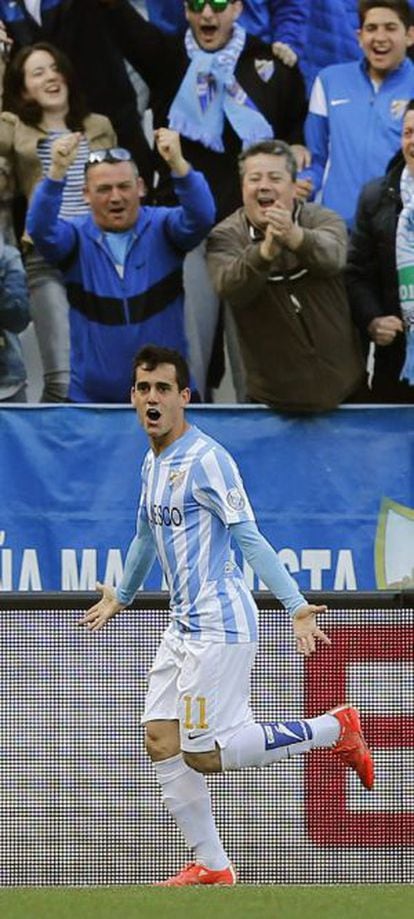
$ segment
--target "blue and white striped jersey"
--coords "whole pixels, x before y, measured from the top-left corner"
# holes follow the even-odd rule
[[[235,462],[224,448],[194,426],[157,457],[150,449],[144,461],[142,473],[142,490],[138,513],[150,525],[158,556],[170,592],[173,629],[182,636],[194,639],[233,643],[255,641],[257,637],[257,607],[240,570],[232,558],[228,525],[255,519]]]

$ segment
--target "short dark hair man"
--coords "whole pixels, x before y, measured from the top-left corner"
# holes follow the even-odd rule
[[[240,157],[243,206],[213,229],[208,239],[207,256],[211,277],[218,293],[232,307],[247,376],[247,392],[250,400],[269,404],[279,411],[296,412],[317,412],[331,409],[351,396],[362,380],[363,366],[356,334],[351,321],[342,274],[346,258],[347,239],[346,228],[338,215],[315,204],[299,204],[296,198],[296,163],[288,146],[279,141],[266,141],[246,149]]]
[[[202,240],[214,221],[215,210],[212,195],[203,176],[193,170],[182,154],[178,133],[160,128],[156,135],[158,151],[173,172],[175,189],[181,204],[174,208],[140,206],[144,185],[128,152],[120,148],[92,152],[86,169],[85,196],[92,210],[89,216],[65,220],[58,218],[66,171],[75,156],[80,134],[65,135],[54,143],[49,177],[39,183],[31,202],[27,221],[28,231],[45,258],[62,266],[67,286],[70,306],[71,346],[71,376],[69,399],[76,402],[125,402],[129,400],[129,366],[138,347],[148,340],[176,347],[182,354],[186,353],[183,312],[182,266],[184,255]]]
[[[208,885],[235,885],[235,872],[218,835],[204,774],[255,766],[264,766],[317,747],[330,746],[345,764],[355,770],[366,789],[374,783],[374,765],[360,728],[358,712],[346,704],[318,717],[299,721],[254,722],[250,706],[250,674],[253,666],[257,639],[257,608],[238,567],[231,559],[230,541],[233,536],[257,574],[290,612],[298,651],[308,657],[315,649],[316,639],[331,644],[317,624],[317,616],[327,608],[308,605],[272,547],[259,532],[237,465],[225,449],[186,420],[185,410],[191,396],[181,357],[171,350],[147,347],[135,359],[135,379],[130,398],[151,445],[143,464],[137,531],[128,551],[123,578],[116,592],[106,585],[97,585],[103,596],[83,617],[80,623],[95,632],[132,601],[157,554],[170,590],[171,621],[162,639],[151,670],[143,719],[148,749],[166,806],[194,853],[194,861],[163,883],[167,886]]]
[[[306,140],[312,155],[310,171],[315,190],[321,189],[321,202],[339,213],[352,228],[359,192],[364,184],[384,172],[390,159],[398,151],[402,119],[407,101],[414,96],[414,65],[407,55],[407,50],[413,42],[412,28],[410,28],[410,7],[407,0],[361,0],[359,6],[360,22],[359,41],[364,55],[361,60],[335,64],[321,70],[313,85],[305,127]]]

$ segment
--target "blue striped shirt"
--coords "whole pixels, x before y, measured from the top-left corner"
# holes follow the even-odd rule
[[[83,195],[84,181],[84,167],[89,155],[89,145],[85,137],[82,137],[79,144],[76,160],[69,168],[67,172],[63,194],[62,205],[58,215],[66,220],[89,212],[89,206],[86,202]],[[50,131],[46,137],[38,142],[37,152],[42,165],[43,175],[47,177],[51,163],[51,148],[54,141],[70,131]]]
[[[257,637],[257,608],[240,569],[234,561],[231,549],[229,528],[232,524],[255,519],[235,462],[224,448],[195,427],[191,428],[158,456],[150,449],[144,461],[142,475],[142,490],[138,513],[138,530],[140,519],[150,526],[158,555],[171,597],[171,615],[174,629],[178,634],[196,639],[232,643],[256,641]]]

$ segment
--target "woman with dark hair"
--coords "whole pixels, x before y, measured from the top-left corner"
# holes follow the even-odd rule
[[[51,148],[54,141],[63,135],[76,131],[82,132],[77,159],[68,172],[60,215],[65,218],[86,212],[88,208],[83,196],[84,165],[91,150],[116,146],[116,136],[109,120],[104,116],[88,113],[84,100],[78,89],[70,61],[63,52],[45,41],[19,50],[7,66],[4,82],[4,110],[0,115],[0,154],[9,158],[13,165],[17,191],[28,201],[37,183],[48,171],[51,159]],[[31,311],[43,365],[44,385],[41,402],[60,402],[66,399],[69,380],[69,338],[68,305],[65,287],[60,271],[46,263],[36,250],[27,235],[23,234],[22,242],[31,300]]]

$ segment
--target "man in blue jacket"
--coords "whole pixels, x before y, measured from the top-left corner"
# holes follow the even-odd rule
[[[0,403],[7,402],[26,402],[26,372],[19,338],[19,334],[30,324],[30,316],[29,297],[24,270],[19,252],[14,246],[4,244],[2,234],[0,234]]]
[[[312,0],[312,15],[309,20],[304,51],[301,57],[301,68],[305,78],[307,88],[310,92],[314,81],[321,69],[334,64],[361,59],[362,54],[358,39],[359,16],[358,11],[359,4],[358,0]],[[414,22],[414,0],[409,0],[411,11],[411,21]]]
[[[215,210],[212,196],[204,176],[193,170],[182,154],[179,136],[175,131],[161,128],[155,134],[158,151],[171,170],[179,205],[173,208],[140,206],[143,184],[129,153],[121,148],[91,152],[86,169],[85,197],[91,208],[91,215],[64,220],[58,217],[67,169],[75,157],[80,138],[79,132],[63,136],[53,143],[50,173],[37,187],[28,212],[27,228],[36,245],[48,261],[59,264],[65,275],[70,305],[71,347],[71,376],[69,399],[74,402],[128,402],[130,395],[130,369],[136,349],[149,342],[173,348],[186,355],[186,345],[183,320],[182,264],[185,254],[203,239],[214,222]]]
[[[312,91],[305,131],[307,143],[312,155],[312,164],[309,172],[316,192],[321,190],[321,203],[339,213],[352,228],[359,192],[366,182],[383,174],[389,161],[399,148],[402,120],[408,100],[414,96],[414,66],[407,56],[407,50],[412,44],[410,4],[405,0],[361,0],[359,5],[360,19],[359,39],[364,56],[363,60],[333,65],[322,70],[316,80]]]

